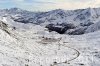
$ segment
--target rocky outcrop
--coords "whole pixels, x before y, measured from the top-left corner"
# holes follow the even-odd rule
[[[72,29],[76,27],[72,24],[67,24],[63,23],[61,24],[55,24],[57,25],[51,24],[50,24],[45,27],[49,29],[49,31],[55,31],[61,34],[64,34],[68,29]]]

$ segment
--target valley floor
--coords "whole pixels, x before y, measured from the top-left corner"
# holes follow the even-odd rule
[[[2,30],[0,30],[0,66],[100,66],[100,35],[100,31],[92,33],[90,33],[82,35],[61,35],[54,32],[50,33],[46,31],[42,27],[38,26],[34,26],[32,29],[26,30],[11,30],[10,33],[11,33],[10,35],[5,32]]]

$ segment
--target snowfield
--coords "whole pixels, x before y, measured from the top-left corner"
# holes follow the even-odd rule
[[[91,8],[78,10],[70,11],[66,11],[60,10],[60,9],[47,12],[43,12],[38,13],[30,12],[22,10],[15,8],[13,8],[9,10],[0,10],[0,66],[100,66],[100,26],[99,22],[100,18],[99,17],[100,11],[99,13],[99,8],[95,9],[96,8],[90,9]],[[59,27],[60,31],[65,30],[69,30],[64,34],[60,34],[54,31],[51,31],[51,32],[46,28],[45,27],[49,24],[53,24],[50,22],[53,22],[54,26],[51,28],[54,28],[58,30]],[[68,22],[70,22],[73,24],[64,24]],[[76,26],[73,28],[71,27]],[[80,32],[83,31],[85,32]],[[69,35],[67,34],[70,33]],[[83,35],[78,35],[81,34]],[[28,20],[28,24],[27,22]]]
[[[100,56],[100,48],[99,50],[100,44],[100,34],[99,36],[100,31],[92,33],[81,35],[61,35],[54,32],[52,33],[47,32],[43,27],[39,26],[34,26],[29,30],[25,29],[15,30],[10,30],[11,35],[7,34],[7,33],[0,29],[0,66],[99,66]],[[37,28],[41,28],[41,30],[37,30]],[[13,35],[14,34],[16,35]],[[12,35],[14,36],[11,36]]]

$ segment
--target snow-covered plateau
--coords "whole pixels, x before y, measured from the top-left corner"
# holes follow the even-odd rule
[[[59,9],[51,11],[45,12],[31,12],[17,8],[14,8],[10,9],[6,9],[0,10],[0,66],[100,66],[100,23],[100,8],[89,8],[85,9],[69,10],[68,11]]]

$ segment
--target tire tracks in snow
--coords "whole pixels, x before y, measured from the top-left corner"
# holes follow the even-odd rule
[[[80,52],[76,49],[68,46],[64,43],[62,44],[60,43],[61,39],[60,39],[58,43],[60,49],[60,46],[63,46],[74,50],[74,52],[75,50],[77,54],[76,57],[73,58],[69,60],[67,60],[64,62],[59,63],[55,63],[52,65],[50,66],[56,66],[60,64],[64,64],[62,63],[69,64],[67,63],[76,59],[80,56]]]

